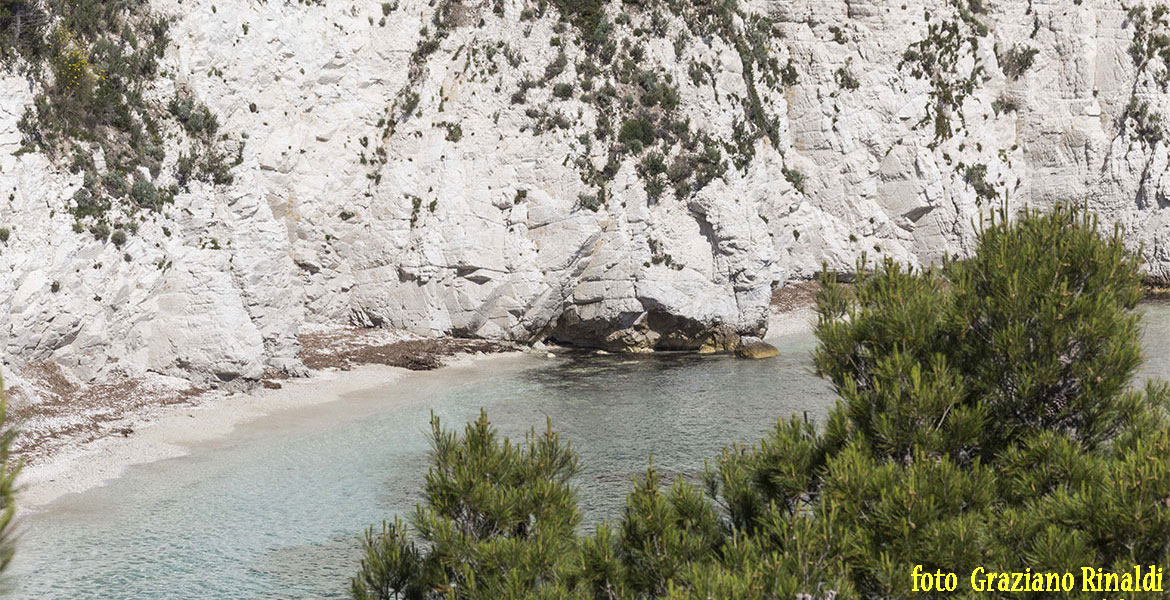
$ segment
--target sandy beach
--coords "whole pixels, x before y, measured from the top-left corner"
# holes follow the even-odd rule
[[[208,394],[195,406],[163,406],[137,414],[134,434],[127,436],[108,436],[64,448],[44,460],[25,467],[21,475],[20,508],[25,511],[38,511],[65,495],[91,489],[121,475],[127,467],[186,455],[193,446],[228,435],[240,425],[286,411],[321,405],[340,400],[348,395],[407,378],[442,376],[443,370],[421,372],[383,365],[367,364],[344,370],[316,371],[311,377],[285,380],[279,390],[260,387],[246,393]],[[519,351],[495,354],[459,355],[443,362],[446,367],[518,355]]]
[[[133,411],[133,432],[128,435],[106,435],[92,439],[79,439],[24,468],[20,479],[24,487],[20,499],[21,510],[36,512],[63,496],[93,488],[121,475],[127,467],[183,456],[201,443],[226,436],[243,424],[286,411],[321,405],[340,400],[346,396],[406,378],[441,376],[445,368],[504,357],[514,357],[523,353],[514,351],[499,353],[460,353],[442,360],[443,367],[433,371],[419,371],[383,364],[353,364],[338,369],[337,363],[324,361],[306,378],[282,379],[277,390],[261,385],[247,392],[208,392],[201,395],[197,403],[150,406]],[[769,339],[809,330],[816,316],[805,297],[789,304],[778,302],[773,306],[768,335]]]

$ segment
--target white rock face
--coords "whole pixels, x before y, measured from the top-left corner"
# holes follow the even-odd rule
[[[751,11],[774,19],[781,34],[768,42],[798,70],[799,82],[775,93],[761,89],[761,100],[777,118],[777,144],[761,138],[746,169],[730,168],[691,198],[650,200],[632,159],[621,164],[598,211],[579,206],[579,195],[592,193],[573,162],[583,154],[600,169],[606,154],[581,142],[598,128],[597,112],[578,98],[556,100],[549,85],[529,90],[524,105],[509,99],[526,76],[537,78],[563,47],[570,60],[560,81],[573,81],[581,53],[549,16],[521,22],[522,3],[506,0],[502,19],[488,2],[464,2],[461,22],[420,65],[411,61],[435,9],[425,0],[400,0],[383,22],[382,2],[327,2],[323,6],[241,0],[152,0],[153,10],[176,16],[157,94],[189,89],[218,115],[222,131],[247,138],[233,185],[191,187],[165,214],[149,217],[122,248],[75,231],[67,207],[81,177],[33,152],[14,157],[22,139],[16,124],[34,96],[24,77],[0,74],[0,224],[12,233],[0,247],[0,334],[7,365],[53,359],[82,379],[151,372],[209,380],[257,377],[268,369],[298,372],[296,333],[303,323],[378,325],[430,335],[464,335],[527,341],[548,337],[609,349],[732,348],[740,337],[764,334],[772,286],[829,268],[849,271],[863,253],[919,264],[970,251],[977,217],[1000,201],[980,202],[966,168],[983,164],[987,182],[1014,208],[1080,200],[1125,229],[1152,277],[1170,278],[1169,144],[1147,144],[1119,125],[1133,93],[1157,110],[1169,109],[1167,96],[1135,69],[1127,52],[1134,34],[1120,1],[1000,1],[981,17],[990,27],[974,55],[985,70],[952,119],[966,128],[949,139],[936,141],[932,122],[921,123],[931,102],[931,81],[913,76],[902,57],[947,11],[935,1],[752,0]],[[677,53],[670,34],[646,43],[646,52],[680,86],[680,112],[701,130],[731,136],[748,95],[740,54],[721,40],[695,39]],[[998,56],[1017,42],[1037,50],[1032,67],[1015,78],[1005,75]],[[536,133],[527,110],[537,108],[569,115],[569,125]],[[387,136],[386,117],[408,90],[418,94],[418,105]],[[715,85],[694,85],[687,72],[693,60],[712,64]],[[478,52],[504,41],[519,65]],[[966,55],[957,69],[971,71],[975,59]]]

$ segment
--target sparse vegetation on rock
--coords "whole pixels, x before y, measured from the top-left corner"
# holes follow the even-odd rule
[[[997,51],[997,56],[1000,67],[1008,78],[1014,80],[1019,78],[1032,66],[1036,55],[1040,52],[1037,49],[1019,44],[1015,44],[1010,48],[1001,52]]]
[[[38,91],[34,103],[20,121],[25,151],[39,150],[74,172],[84,172],[84,186],[73,198],[68,208],[84,227],[100,232],[109,229],[106,221],[142,209],[160,211],[179,188],[196,177],[219,184],[231,182],[231,167],[215,136],[219,123],[206,107],[185,94],[171,99],[165,111],[147,90],[159,75],[159,61],[169,43],[170,19],[153,13],[145,1],[51,0],[41,3],[7,0],[0,4],[0,59],[24,70]],[[167,156],[166,128],[171,118],[188,133],[190,150],[175,163],[174,186],[162,187]],[[141,181],[159,191],[143,202]],[[99,169],[93,155],[101,153],[103,168]],[[124,183],[134,178],[133,187]]]
[[[1128,50],[1136,72],[1136,80],[1128,103],[1119,123],[1123,131],[1127,129],[1147,148],[1152,149],[1165,138],[1165,128],[1163,116],[1152,108],[1148,99],[1141,97],[1140,90],[1151,87],[1164,94],[1170,87],[1170,5],[1159,3],[1150,6],[1139,4],[1127,8],[1127,22],[1133,29],[1133,39]]]
[[[949,0],[935,15],[928,12],[927,36],[909,47],[902,56],[901,66],[914,77],[927,80],[931,83],[930,101],[926,107],[926,113],[919,124],[933,127],[935,143],[947,140],[967,126],[962,111],[963,103],[981,83],[985,68],[979,59],[978,50],[981,38],[987,35],[989,30],[978,15],[983,9],[981,4],[960,0]]]
[[[761,98],[762,89],[772,93],[799,79],[791,59],[781,63],[782,51],[775,43],[778,36],[771,20],[745,10],[737,0],[723,0],[710,6],[675,1],[658,8],[631,1],[621,4],[622,11],[611,19],[602,0],[576,1],[563,0],[526,7],[517,17],[523,22],[550,17],[557,18],[551,43],[558,50],[551,60],[521,78],[511,92],[511,104],[517,107],[537,102],[535,107],[520,109],[531,121],[528,131],[540,135],[577,126],[584,114],[570,115],[546,107],[545,100],[579,99],[591,112],[597,127],[568,160],[580,172],[581,180],[600,196],[623,160],[642,161],[646,152],[658,152],[666,165],[678,165],[671,173],[655,172],[642,181],[654,198],[669,188],[680,199],[690,196],[724,173],[730,164],[743,170],[753,160],[756,143],[763,138],[777,145],[779,118]],[[683,93],[679,82],[661,69],[661,59],[651,55],[646,41],[652,38],[670,38],[675,57],[683,56],[696,39],[712,38],[734,50],[742,63],[746,97],[737,100],[744,110],[734,133],[706,131],[678,113]],[[418,99],[416,87],[432,52],[456,28],[469,25],[450,18],[454,1],[436,3],[431,28],[424,29],[412,61],[411,80],[388,112],[385,138],[393,135],[397,124],[417,113]],[[521,57],[511,55],[504,40],[469,47],[469,60],[488,60],[487,72],[495,75],[500,51],[513,69],[521,68]],[[695,62],[689,76],[697,83],[710,78],[712,70]],[[369,162],[371,170],[381,168],[381,162]],[[723,160],[724,152],[732,157],[730,163]],[[509,18],[494,11],[494,18]],[[651,172],[640,168],[639,175]]]

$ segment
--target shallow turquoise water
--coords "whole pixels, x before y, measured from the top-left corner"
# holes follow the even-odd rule
[[[777,360],[753,361],[684,355],[648,357],[588,356],[574,359],[504,358],[404,379],[349,400],[266,419],[225,441],[182,458],[132,468],[105,487],[66,498],[27,521],[14,578],[19,598],[199,599],[256,598],[344,598],[357,561],[358,535],[369,525],[414,507],[425,471],[429,411],[434,410],[450,426],[460,427],[483,407],[503,433],[519,438],[531,426],[543,428],[546,416],[581,455],[580,504],[590,521],[612,516],[623,501],[633,474],[643,472],[653,451],[655,465],[667,473],[695,474],[729,441],[756,441],[780,416],[803,411],[819,417],[830,398],[826,385],[809,373],[810,335],[776,339],[785,352]]]
[[[340,402],[267,418],[186,457],[135,467],[109,485],[61,500],[44,513],[28,518],[14,573],[15,597],[46,599],[270,599],[347,598],[347,583],[357,564],[358,535],[368,525],[411,509],[418,499],[426,462],[428,416],[432,409],[450,426],[460,427],[484,406],[503,433],[516,437],[548,418],[581,455],[580,499],[589,521],[616,515],[634,474],[643,472],[652,451],[655,465],[668,474],[694,475],[730,441],[754,442],[780,417],[805,411],[819,418],[833,401],[826,385],[811,374],[809,356],[815,342],[808,333],[773,339],[783,352],[777,360],[754,361],[684,355],[647,357],[589,356],[573,359],[505,358],[406,379]],[[1147,305],[1146,363],[1141,376],[1170,376],[1170,304]]]

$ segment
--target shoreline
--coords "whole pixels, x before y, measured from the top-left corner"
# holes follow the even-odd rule
[[[342,400],[347,396],[410,377],[424,377],[432,373],[441,373],[445,368],[524,354],[518,350],[488,354],[459,354],[444,362],[441,368],[431,371],[414,371],[401,367],[372,364],[357,365],[347,370],[314,371],[309,377],[283,380],[279,389],[262,387],[246,392],[210,393],[200,404],[161,406],[136,416],[140,421],[132,435],[124,437],[107,436],[66,445],[40,462],[23,467],[19,479],[18,511],[24,515],[40,512],[64,496],[93,489],[121,476],[130,467],[185,456],[197,445],[225,437],[243,425],[287,411],[322,405]]]
[[[530,354],[544,356],[545,351],[497,350],[486,352],[460,351],[436,354],[433,347],[425,350],[426,369],[411,368],[419,358],[412,351],[407,367],[397,361],[367,361],[371,345],[344,339],[342,352],[321,352],[306,361],[314,366],[306,378],[279,378],[279,385],[258,385],[245,391],[213,390],[203,392],[185,402],[150,404],[138,407],[111,424],[131,423],[133,427],[107,429],[106,434],[92,437],[65,436],[53,450],[23,467],[20,477],[19,511],[23,514],[39,512],[62,497],[99,487],[121,476],[129,467],[185,456],[200,444],[226,437],[242,425],[291,410],[323,405],[342,400],[347,396],[410,377],[419,377],[487,360]],[[815,318],[807,290],[802,290],[795,302],[774,302],[771,308],[767,340],[808,330]],[[335,337],[330,343],[343,342]]]

